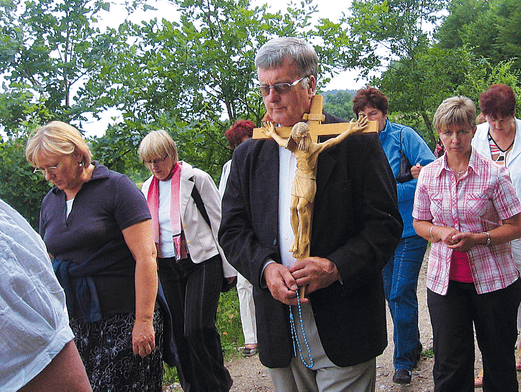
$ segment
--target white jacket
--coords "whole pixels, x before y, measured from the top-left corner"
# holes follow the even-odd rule
[[[516,119],[516,133],[512,150],[507,154],[505,164],[509,171],[511,180],[516,190],[517,196],[521,199],[521,120]],[[487,158],[491,158],[490,145],[488,140],[489,124],[490,123],[486,122],[485,123],[478,125],[474,138],[472,140],[472,145],[478,153]],[[512,249],[518,270],[521,271],[521,239],[512,240]]]
[[[181,220],[189,251],[192,261],[197,264],[209,259],[219,253],[222,258],[224,277],[232,277],[237,275],[236,271],[228,262],[221,247],[218,243],[218,233],[221,217],[221,208],[219,192],[212,178],[205,172],[199,169],[195,168],[185,162],[180,162],[181,171],[180,186],[180,206]],[[193,186],[196,186],[199,193],[202,199],[211,223],[211,230],[199,211],[195,202],[191,195]],[[146,198],[148,197],[148,192],[153,176],[145,181],[141,189]]]

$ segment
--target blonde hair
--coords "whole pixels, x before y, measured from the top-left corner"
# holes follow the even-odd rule
[[[456,96],[447,99],[442,102],[435,113],[433,120],[433,125],[438,133],[442,131],[442,130],[455,125],[467,125],[473,129],[476,125],[476,107],[472,100],[463,96]]]
[[[155,159],[162,158],[169,156],[175,165],[178,159],[178,155],[175,142],[167,132],[163,130],[149,132],[141,142],[139,148],[139,157],[144,162]]]
[[[34,167],[39,167],[39,154],[68,155],[78,153],[83,156],[81,162],[85,166],[90,166],[92,155],[89,148],[83,139],[81,133],[74,127],[66,123],[59,121],[53,121],[45,125],[36,129],[27,142],[25,153],[27,161]]]

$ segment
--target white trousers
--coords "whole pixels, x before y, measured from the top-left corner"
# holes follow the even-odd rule
[[[237,289],[239,301],[240,313],[245,344],[257,344],[257,333],[255,313],[255,306],[253,296],[253,285],[245,278],[241,274],[237,274]]]

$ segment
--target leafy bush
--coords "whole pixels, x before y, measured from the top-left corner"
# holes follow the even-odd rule
[[[225,293],[221,293],[217,315],[217,328],[221,337],[221,345],[227,359],[237,353],[238,348],[244,344],[244,337],[242,331],[242,325],[240,317],[240,311],[238,297],[236,288],[235,288]]]
[[[20,213],[32,226],[36,230],[38,230],[38,221],[41,202],[43,198],[50,188],[50,184],[41,176],[33,173],[33,169],[27,162],[25,158],[25,148],[26,138],[20,138],[18,139],[11,139],[0,143],[0,172],[0,197]]]

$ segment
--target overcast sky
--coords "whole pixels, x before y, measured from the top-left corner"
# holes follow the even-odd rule
[[[157,11],[136,12],[128,18],[134,22],[151,19],[155,17],[159,19],[164,18],[171,20],[178,20],[176,10],[176,6],[165,0],[160,0],[156,2],[151,0],[150,4],[157,8]],[[338,21],[343,11],[347,11],[350,1],[334,0],[315,0],[315,3],[319,5],[317,14],[315,14],[315,18],[328,18],[333,21]],[[363,80],[356,81],[357,73],[348,71],[342,73],[335,77],[325,89],[358,89],[365,85]],[[116,28],[124,21],[127,15],[123,7],[118,7],[113,4],[109,13],[103,12],[100,22],[101,27],[106,25]],[[117,116],[117,112],[108,112],[101,121],[94,121],[87,123],[83,123],[83,127],[88,136],[101,136],[105,131],[111,117]],[[275,12],[281,10],[285,10],[289,4],[289,0],[252,0],[252,5],[257,6],[265,3],[269,4],[270,11]],[[293,2],[298,4],[298,0]]]

